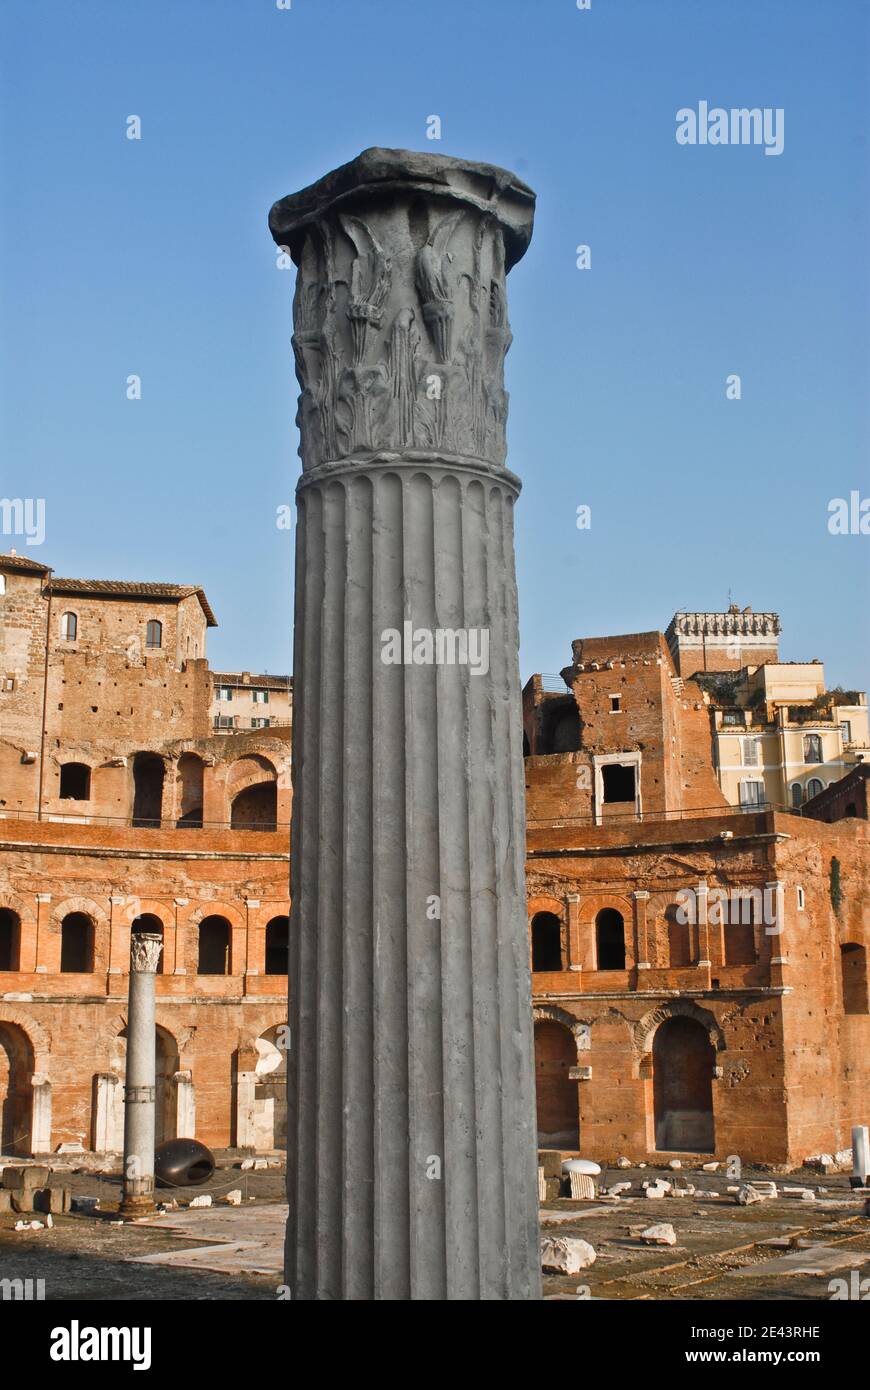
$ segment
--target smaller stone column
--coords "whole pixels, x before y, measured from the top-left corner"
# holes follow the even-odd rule
[[[867,1126],[853,1126],[851,1132],[852,1138],[853,1176],[856,1185],[870,1186],[870,1131]]]
[[[123,1172],[123,1194],[119,1210],[122,1215],[134,1217],[146,1215],[154,1208],[154,1165],[156,1065],[155,978],[162,947],[161,937],[155,933],[136,933],[131,936],[127,1038]]]

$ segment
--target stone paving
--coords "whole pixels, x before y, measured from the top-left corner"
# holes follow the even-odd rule
[[[542,1231],[550,1235],[582,1237],[596,1249],[595,1263],[577,1275],[545,1275],[544,1296],[551,1299],[646,1300],[829,1300],[837,1290],[845,1297],[859,1297],[860,1281],[870,1278],[870,1219],[864,1214],[866,1198],[850,1191],[847,1175],[743,1173],[748,1182],[774,1178],[781,1190],[778,1198],[740,1207],[726,1189],[735,1184],[727,1176],[685,1169],[678,1174],[649,1168],[603,1172],[600,1184],[630,1181],[633,1187],[616,1202],[558,1200],[542,1206]],[[46,1299],[276,1300],[281,1284],[285,1176],[278,1170],[248,1172],[221,1166],[207,1185],[177,1192],[178,1208],[141,1222],[117,1224],[118,1178],[78,1172],[70,1176],[74,1195],[100,1197],[100,1213],[55,1217],[53,1228],[15,1233],[13,1215],[0,1215],[0,1269],[4,1278],[44,1278]],[[698,1188],[693,1197],[646,1199],[639,1184],[657,1177]],[[671,1246],[646,1246],[637,1238],[637,1228],[663,1222],[673,1224],[677,1242]],[[816,1194],[813,1202],[780,1195],[782,1186],[806,1186]],[[189,1209],[187,1202],[204,1193],[212,1194],[214,1206]],[[233,1188],[243,1192],[242,1206],[227,1206],[222,1199]]]

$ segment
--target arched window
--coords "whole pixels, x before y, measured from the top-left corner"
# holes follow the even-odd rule
[[[155,649],[162,647],[162,623],[157,620],[149,620],[146,624],[146,631],[145,642],[146,648]]]
[[[77,615],[73,612],[69,611],[62,614],[61,618],[60,627],[61,636],[64,640],[75,641],[77,636]]]
[[[841,963],[844,1013],[852,1015],[870,1013],[870,1005],[868,998],[867,956],[865,947],[856,943],[846,943],[841,946]]]
[[[197,972],[201,975],[229,975],[231,971],[231,934],[230,923],[223,917],[214,915],[203,919],[199,927]]]
[[[86,765],[79,763],[65,763],[60,770],[60,786],[59,795],[61,799],[81,800],[85,801],[90,799],[90,785],[91,769]]]
[[[532,951],[532,968],[534,972],[562,970],[561,926],[559,918],[554,914],[546,911],[535,914],[531,923]]]
[[[610,907],[599,912],[596,919],[597,970],[624,970],[626,966],[626,958],[624,920],[620,912]]]
[[[164,935],[164,929],[162,921],[154,914],[141,914],[134,920],[131,927],[131,936],[138,933],[147,933],[160,936],[162,942]],[[160,951],[156,974],[164,974],[164,950]]]
[[[265,975],[288,975],[289,927],[289,919],[285,916],[280,916],[270,920],[266,927],[265,950]]]
[[[824,790],[824,784],[819,778],[811,778],[807,784],[807,799],[814,797]]]
[[[94,969],[94,929],[90,918],[80,911],[65,915],[61,924],[61,950],[60,967],[61,973],[92,973]]]
[[[803,790],[800,783],[796,782],[792,784],[791,793],[792,806],[795,810],[801,807],[803,799]]]
[[[17,913],[7,908],[2,908],[0,912],[0,972],[6,971],[10,972],[19,970],[20,965],[20,919]]]

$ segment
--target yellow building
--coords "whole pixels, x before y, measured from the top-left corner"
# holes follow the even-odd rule
[[[870,732],[866,692],[827,690],[822,662],[780,662],[778,649],[779,617],[773,612],[756,613],[733,604],[725,613],[677,612],[665,632],[680,677],[692,677],[702,686],[711,711],[715,764],[723,793],[733,805],[751,807],[761,804],[797,808],[870,757]]]
[[[870,757],[867,698],[865,692],[826,691],[823,664],[813,663],[771,663],[755,669],[745,668],[728,692],[728,703],[722,702],[722,694],[711,694],[715,763],[723,793],[733,805],[753,806],[763,803],[796,808],[850,771],[858,763]]]

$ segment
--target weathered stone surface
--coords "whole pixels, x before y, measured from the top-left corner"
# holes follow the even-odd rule
[[[739,1186],[735,1199],[739,1205],[744,1206],[756,1203],[765,1200],[764,1195],[753,1187],[746,1184]]]
[[[595,1262],[596,1253],[592,1245],[583,1239],[571,1237],[554,1237],[546,1236],[541,1239],[541,1265],[543,1269],[572,1274],[590,1266]]]
[[[527,248],[532,228],[534,193],[507,171],[443,156],[373,148],[309,188],[276,202],[269,217],[272,234],[299,266],[293,344],[301,392],[298,419],[304,468],[381,453],[454,455],[490,465],[504,464],[507,397],[503,387],[503,362],[511,340],[506,311],[505,275]]]
[[[519,482],[504,470],[504,356],[509,344],[504,278],[531,236],[534,194],[507,172],[438,156],[374,149],[272,208],[270,230],[298,265],[294,321],[303,474],[298,490],[294,692],[290,1053],[288,1163],[288,1281],[296,1299],[528,1299],[540,1296],[530,985],[523,863],[524,823],[512,514]],[[486,663],[440,656],[435,633],[486,634]],[[392,665],[383,643],[393,633],[408,641],[423,642]]]
[[[674,1245],[676,1241],[676,1236],[673,1225],[669,1223],[658,1223],[648,1227],[642,1231],[640,1237],[646,1244],[663,1245]]]

